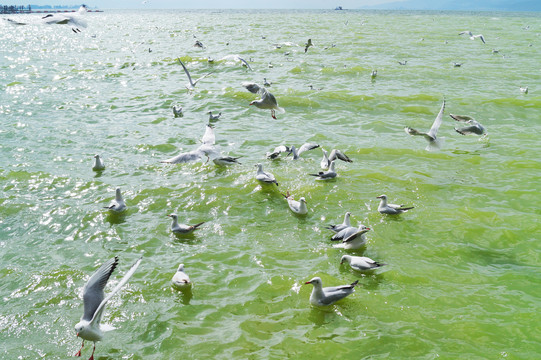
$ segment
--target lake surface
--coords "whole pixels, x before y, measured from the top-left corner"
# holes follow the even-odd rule
[[[538,13],[474,13],[327,11],[109,11],[85,14],[89,26],[76,34],[67,26],[17,26],[1,21],[0,64],[0,265],[2,309],[0,316],[0,359],[69,359],[81,346],[73,328],[82,314],[82,290],[89,276],[105,261],[117,254],[121,260],[105,292],[109,291],[140,255],[144,261],[124,289],[109,302],[102,321],[118,327],[97,344],[96,359],[216,359],[397,358],[532,359],[541,353],[540,191],[541,19]],[[223,168],[204,161],[173,165],[158,162],[199,146],[210,111],[223,113],[215,125],[216,142],[223,154],[240,157],[241,165]],[[324,183],[307,174],[320,171],[321,150],[306,151],[297,162],[284,155],[271,162],[264,155],[280,144],[299,146],[307,141],[343,150],[354,163],[336,162],[337,179]],[[341,222],[346,211],[352,212],[352,223],[370,226],[366,248],[354,252],[333,248],[327,225]],[[309,305],[311,285],[301,285],[318,275],[326,286],[361,282],[354,294],[323,310]],[[263,82],[265,77],[284,112],[273,121],[269,111],[247,105],[258,96],[243,89],[242,81]],[[438,136],[445,139],[441,151],[425,151],[426,140],[405,134],[404,126],[428,131],[445,98],[447,104]],[[367,256],[388,265],[373,273],[361,274],[338,262],[345,253]],[[486,137],[458,135],[450,113],[472,116],[489,131]],[[175,212],[183,223],[207,222],[190,237],[172,235],[169,214]],[[386,194],[392,202],[416,207],[395,218],[377,212],[380,194]],[[179,293],[169,285],[179,263],[183,263],[194,284],[191,292]],[[310,213],[303,218],[292,214],[280,191],[306,197]],[[129,209],[124,215],[112,215],[105,209],[120,187]],[[261,185],[254,179],[257,162],[277,177],[280,187]],[[188,93],[179,56],[196,79],[213,71]],[[107,169],[98,173],[91,170],[94,153],[103,156]],[[467,30],[484,35],[486,44],[458,33]],[[173,118],[172,106],[182,105],[185,117]],[[253,71],[243,67],[234,55],[247,59]],[[82,357],[90,357],[92,343],[86,343]],[[304,52],[304,45],[310,37],[314,45]],[[206,47],[193,47],[197,39]]]

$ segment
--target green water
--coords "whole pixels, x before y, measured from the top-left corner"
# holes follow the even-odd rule
[[[540,307],[540,149],[541,21],[539,14],[257,11],[109,11],[87,15],[88,27],[76,35],[66,26],[15,26],[1,21],[0,64],[0,260],[0,359],[69,359],[81,345],[73,328],[82,314],[82,287],[94,270],[113,255],[120,255],[120,265],[110,281],[115,284],[142,253],[143,262],[124,290],[109,302],[103,321],[118,327],[97,344],[96,359],[262,359],[305,358],[534,359],[541,353]],[[332,248],[327,224],[341,222],[345,211],[353,212],[352,223],[369,225],[367,248],[357,252],[389,265],[372,274],[361,275],[338,263],[345,250]],[[337,164],[338,177],[332,182],[317,182],[308,174],[319,170],[320,150],[305,153],[300,161],[265,159],[265,153],[280,144],[299,145],[307,141],[345,151],[355,162]],[[201,163],[166,165],[158,161],[198,147],[210,111],[223,113],[215,125],[217,144],[224,154],[241,156],[242,165],[227,168]],[[324,310],[309,305],[311,286],[301,284],[318,275],[327,286],[361,281],[353,295]],[[268,112],[247,105],[257,97],[240,86],[243,81],[263,82],[264,76],[285,112],[274,121]],[[439,135],[446,140],[440,152],[425,152],[426,141],[404,133],[404,125],[427,131],[445,98],[448,103]],[[488,129],[487,138],[457,135],[449,113],[473,116]],[[379,215],[376,196],[386,193],[391,201],[416,206],[398,218]],[[192,237],[177,237],[169,232],[172,211],[185,223],[207,222]],[[194,284],[191,294],[171,290],[170,279],[181,261]],[[310,213],[304,218],[291,214],[280,191],[306,197]],[[121,187],[129,209],[123,216],[112,216],[103,209],[114,196],[114,188]],[[278,178],[279,188],[258,185],[254,177],[258,161]],[[196,78],[213,70],[191,93],[185,89],[186,77],[175,58],[180,56]],[[106,170],[97,174],[90,169],[96,152],[106,160]],[[235,62],[218,59],[236,54],[250,61],[253,72]],[[487,44],[457,34],[465,30],[484,34]],[[172,105],[183,105],[184,118],[173,118]],[[315,45],[304,54],[304,44],[310,37]],[[92,349],[88,342],[82,356],[88,358]],[[194,34],[206,47],[196,49]],[[372,69],[379,71],[375,82],[370,79]],[[529,86],[528,94],[520,93],[520,86]]]

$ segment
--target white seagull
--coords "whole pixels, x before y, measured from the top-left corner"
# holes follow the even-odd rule
[[[289,154],[290,148],[284,145],[280,145],[274,148],[273,152],[268,152],[266,153],[266,157],[270,159],[274,159],[278,157],[282,152],[288,152]]]
[[[371,229],[361,224],[358,228],[353,227],[349,227],[335,234],[331,239],[332,241],[341,240],[341,243],[332,246],[336,248],[341,248],[349,250],[353,250],[358,249],[366,245],[366,240],[365,233]]]
[[[83,296],[84,312],[79,323],[75,324],[75,329],[77,336],[82,338],[83,340],[80,350],[74,356],[81,356],[81,352],[83,348],[85,339],[94,343],[92,354],[89,360],[93,360],[93,356],[95,351],[95,345],[97,341],[101,341],[105,332],[116,329],[113,326],[105,324],[100,324],[104,309],[107,303],[125,284],[135,272],[142,260],[142,257],[137,260],[112,291],[105,298],[104,289],[111,275],[119,263],[116,256],[103,264],[90,278],[87,282],[83,290]]]
[[[458,115],[450,114],[450,117],[457,121],[462,122],[466,122],[467,126],[460,128],[455,128],[455,131],[462,135],[473,134],[480,135],[484,135],[486,132],[485,128],[478,122],[472,118],[468,116],[462,115]]]
[[[340,264],[347,262],[352,269],[359,271],[372,270],[387,264],[377,262],[367,257],[354,256],[348,255],[343,255],[341,258]]]
[[[213,162],[217,165],[222,166],[226,166],[236,164],[242,164],[237,160],[241,157],[223,156],[219,156],[215,158],[214,157]]]
[[[177,58],[178,61],[182,66],[188,78],[189,82],[186,86],[187,89],[189,90],[193,90],[198,82],[204,78],[212,74],[213,72],[208,73],[204,75],[197,79],[198,80],[193,81],[191,76],[189,72],[186,67],[180,59],[181,58]]]
[[[344,216],[344,220],[342,224],[330,225],[326,227],[326,228],[331,230],[336,233],[337,233],[346,228],[351,226],[350,223],[350,218],[351,214],[350,212],[346,212]]]
[[[291,210],[293,212],[300,215],[306,215],[308,211],[305,198],[303,197],[300,198],[299,201],[294,200],[294,197],[288,192],[285,194],[281,194],[284,196],[288,203],[289,207]]]
[[[166,216],[173,218],[172,219],[171,228],[172,233],[183,234],[187,234],[192,232],[204,223],[205,222],[201,222],[197,224],[193,225],[179,224],[178,221],[178,216],[175,214],[170,214]]]
[[[415,207],[408,207],[404,205],[400,205],[387,203],[387,196],[385,195],[381,195],[375,198],[381,199],[380,203],[378,206],[378,211],[382,214],[391,214],[389,215],[399,214],[407,211],[414,208]]]
[[[458,34],[460,35],[468,35],[471,40],[476,40],[474,39],[478,38],[484,43],[486,43],[483,35],[482,34],[474,35],[473,35],[471,31],[463,31]]]
[[[52,25],[52,24],[69,25],[72,27],[72,31],[76,33],[81,32],[80,28],[87,28],[87,23],[82,17],[87,11],[86,5],[82,5],[76,13],[50,13],[44,16],[40,19],[35,19],[39,21],[32,21],[28,23],[19,22],[11,19],[5,19],[15,25],[19,25],[36,24],[38,23]]]
[[[318,277],[314,277],[309,281],[304,284],[313,284],[313,289],[310,298],[310,303],[315,306],[327,306],[332,304],[339,300],[343,299],[349,295],[354,292],[354,287],[358,284],[358,280],[354,282],[349,285],[345,285],[333,287],[322,287],[322,280]]]
[[[127,209],[127,206],[124,201],[123,197],[122,197],[120,188],[116,188],[115,197],[115,199],[111,202],[109,206],[103,208],[106,208],[112,211],[117,212],[121,212]]]
[[[206,157],[208,162],[211,156],[216,158],[217,154],[217,151],[214,145],[215,143],[215,136],[213,128],[211,125],[206,125],[205,132],[201,140],[202,144],[197,148],[191,151],[181,153],[171,158],[165,160],[159,161],[162,163],[166,163],[175,164],[191,162],[202,160]]]
[[[268,172],[263,171],[263,169],[262,164],[259,163],[255,165],[258,169],[255,178],[259,181],[263,183],[267,183],[270,184],[274,183],[277,187],[279,185],[274,176],[274,175]]]
[[[348,156],[341,151],[336,149],[333,149],[330,154],[329,156],[327,152],[327,151],[322,148],[321,148],[323,152],[323,157],[321,161],[320,165],[322,169],[328,169],[330,165],[331,162],[337,159],[347,162],[353,162]]]
[[[429,131],[427,132],[421,132],[415,129],[409,127],[405,127],[405,132],[410,135],[418,135],[423,136],[429,143],[425,150],[431,151],[429,150],[435,150],[440,148],[442,143],[441,139],[437,139],[437,134],[438,130],[441,125],[443,119],[443,115],[445,107],[445,99],[444,99],[440,110]]]
[[[184,290],[190,287],[191,287],[192,284],[189,277],[184,271],[184,264],[180,264],[176,272],[173,276],[171,282],[172,285],[175,289],[180,290]]]
[[[336,177],[338,175],[335,171],[335,160],[330,163],[329,169],[326,171],[320,171],[319,173],[315,174],[309,174],[309,175],[317,177],[316,180],[328,180]]]
[[[271,116],[276,120],[275,109],[282,113],[286,113],[284,109],[278,106],[276,99],[273,94],[268,91],[265,87],[261,87],[254,83],[245,82],[241,84],[246,88],[246,89],[252,93],[260,95],[260,99],[252,101],[249,105],[253,105],[261,109],[271,109]]]
[[[92,169],[92,170],[96,171],[100,171],[105,169],[105,166],[103,161],[97,153],[95,156],[94,154],[94,163]]]
[[[295,160],[299,159],[300,155],[305,152],[311,150],[312,150],[317,148],[321,146],[318,144],[309,143],[305,143],[297,150],[295,146],[293,145],[289,148],[288,155],[292,154],[293,155],[293,159]]]

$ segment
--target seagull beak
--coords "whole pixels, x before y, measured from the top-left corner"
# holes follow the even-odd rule
[[[382,197],[381,196],[377,196],[376,198],[381,199]]]
[[[308,281],[303,284],[312,284],[310,283],[312,282]]]
[[[78,333],[77,331],[76,336],[79,337],[79,332]]]

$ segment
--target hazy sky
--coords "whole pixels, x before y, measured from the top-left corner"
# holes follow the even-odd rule
[[[398,1],[396,0],[338,0],[334,1],[324,0],[274,0],[270,1],[256,0],[231,0],[227,1],[221,0],[145,0],[90,0],[83,2],[91,8],[97,7],[101,9],[120,8],[128,9],[135,8],[148,8],[152,9],[175,8],[186,8],[235,9],[255,8],[258,9],[332,9],[339,5],[344,8],[355,9],[363,6]],[[33,4],[38,5],[74,5],[79,3],[73,0],[20,0],[18,1],[4,1],[4,3],[23,5]]]

